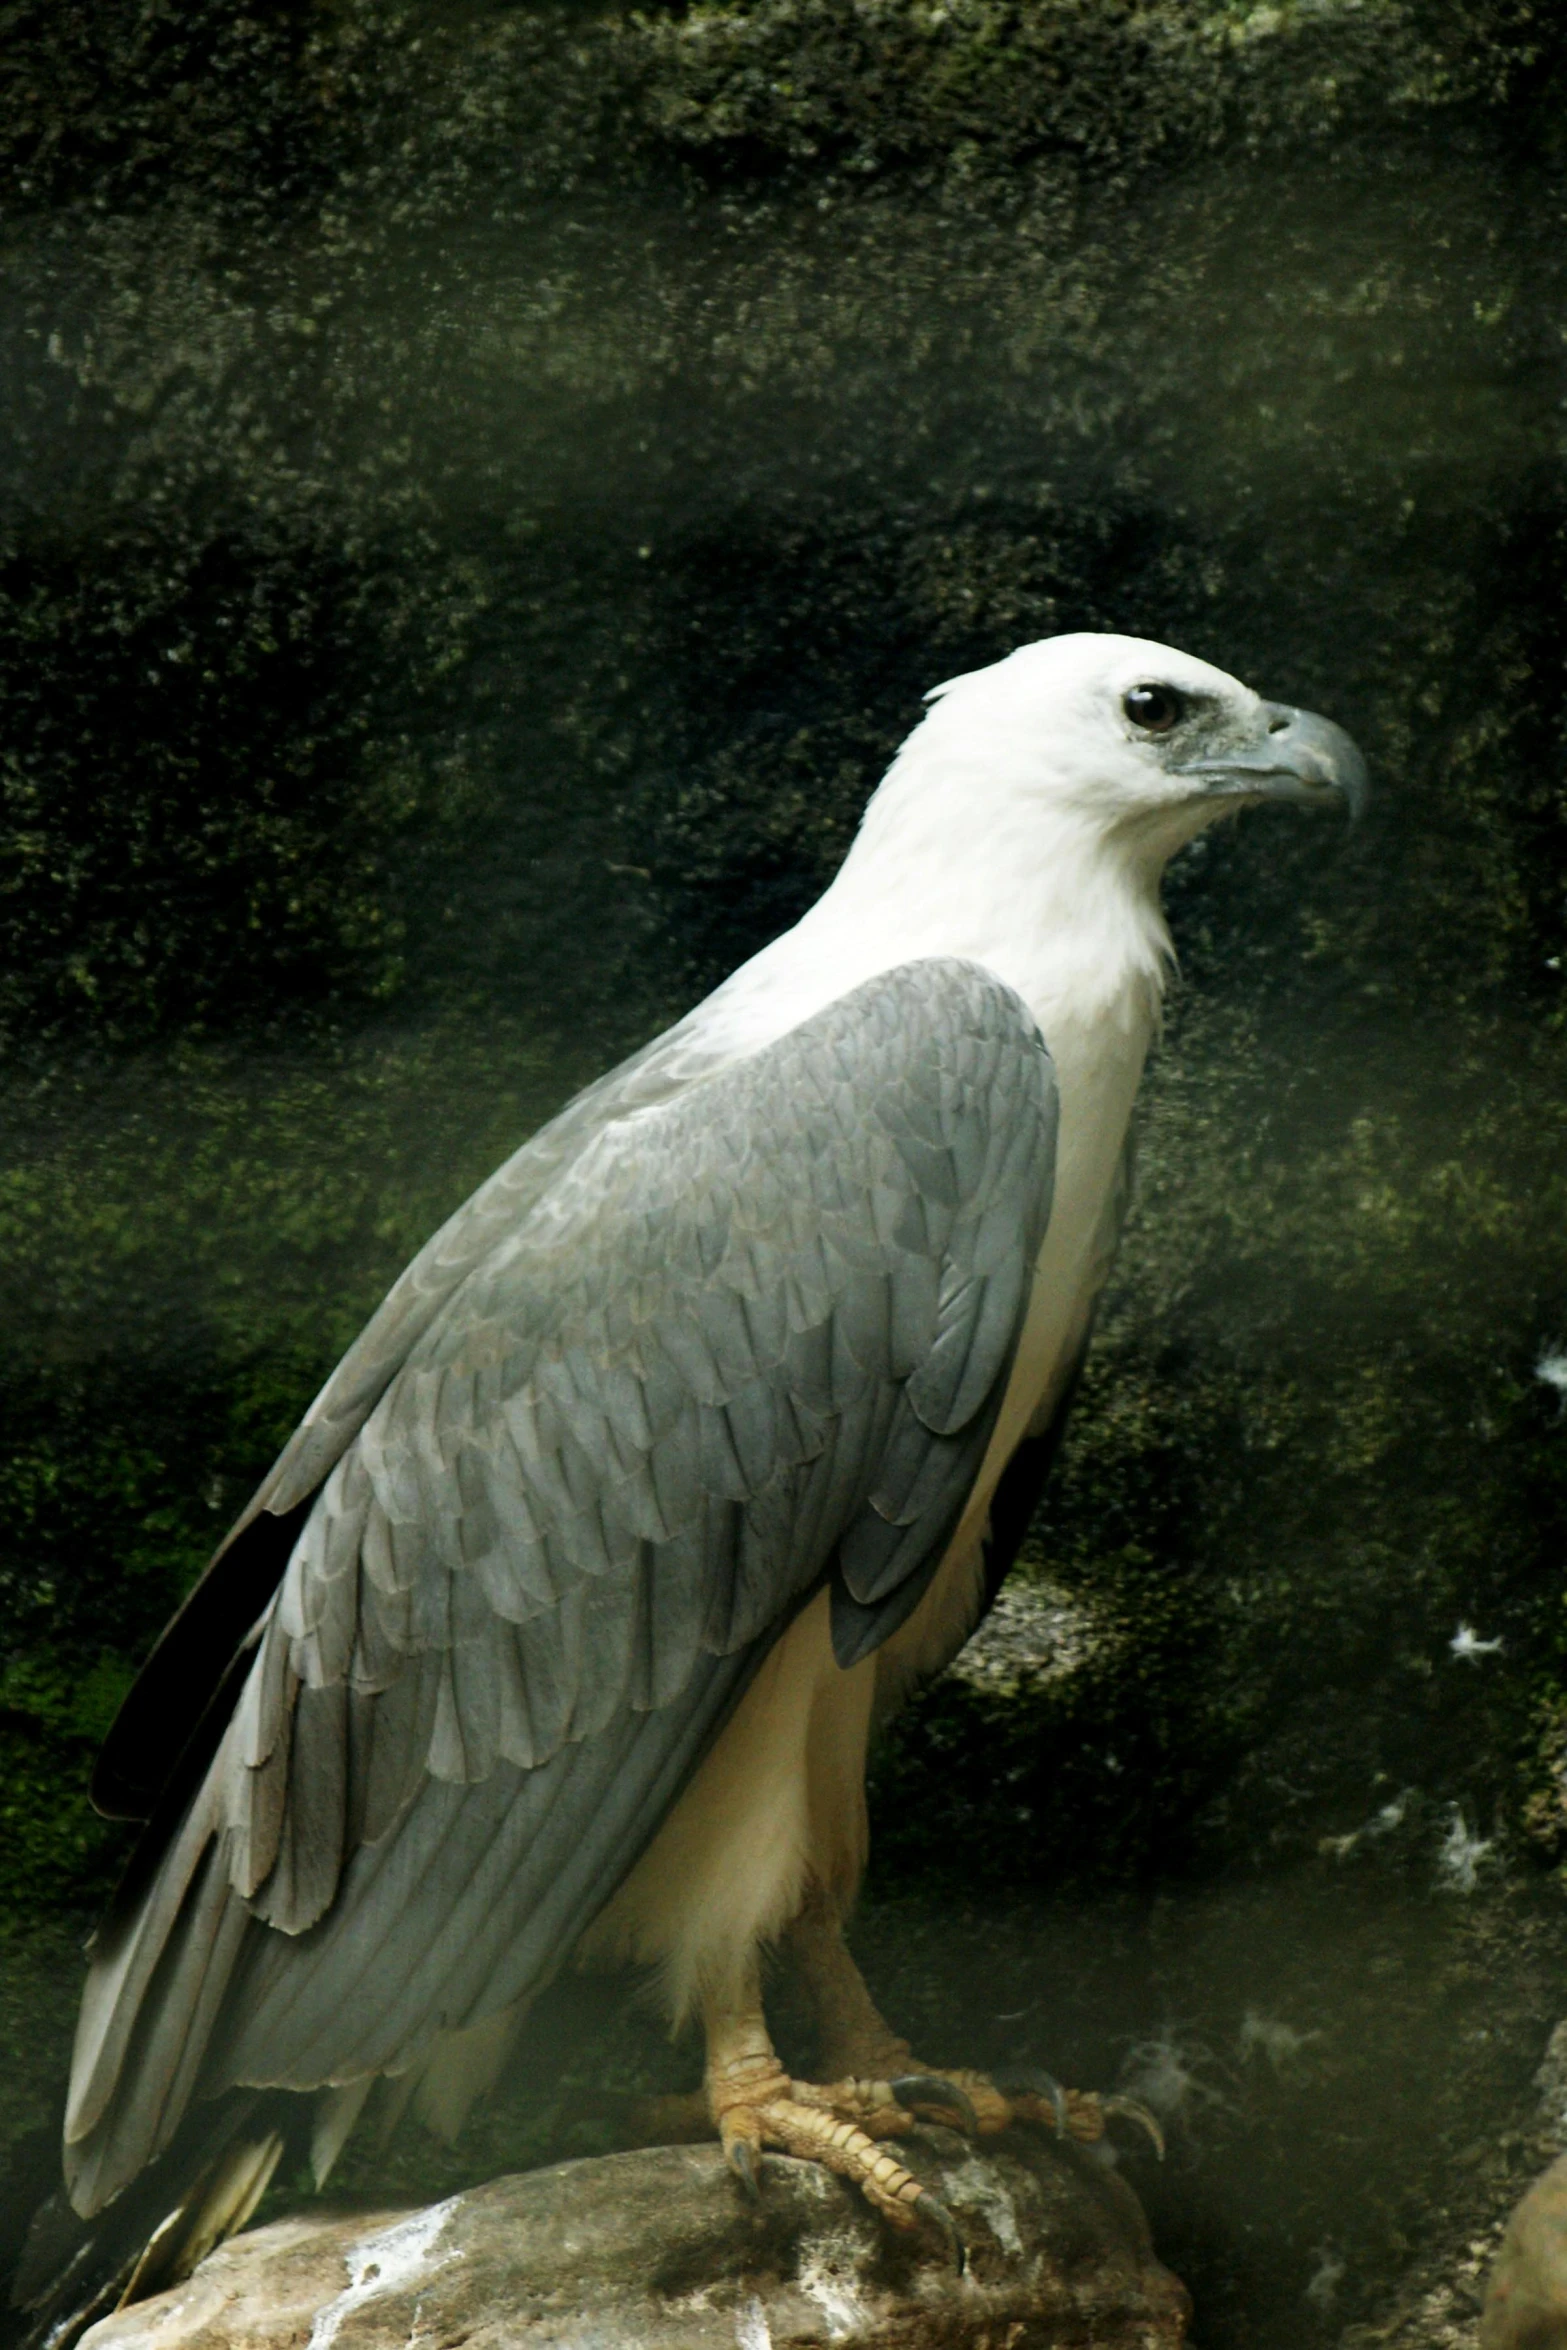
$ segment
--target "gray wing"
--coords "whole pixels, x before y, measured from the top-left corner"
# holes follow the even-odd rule
[[[93,1802],[106,1816],[147,1820],[192,1741],[201,1746],[202,1717],[215,1666],[233,1653],[277,1588],[309,1504],[404,1361],[467,1278],[521,1224],[579,1152],[610,1124],[660,1104],[724,1065],[690,1017],[581,1092],[474,1192],[413,1259],[308,1408],[299,1426],[150,1655],[100,1751],[92,1782]]]
[[[1048,1056],[1024,1007],[992,974],[966,964],[928,961],[874,979],[758,1054],[601,1133],[455,1287],[341,1453],[303,1527],[217,1755],[146,1892],[105,1932],[84,2006],[68,2121],[68,2166],[79,2209],[99,2206],[166,2142],[190,2096],[245,2082],[308,2088],[407,2065],[432,2038],[513,2004],[558,1966],[644,1849],[768,1648],[805,1600],[830,1582],[835,1650],[845,1666],[871,1651],[918,1603],[961,1513],[999,1409],[1049,1208],[1056,1103]]]

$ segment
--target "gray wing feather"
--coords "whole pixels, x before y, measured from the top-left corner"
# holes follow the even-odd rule
[[[495,1255],[571,1164],[608,1127],[664,1102],[724,1066],[734,1054],[713,1048],[693,1015],[577,1096],[453,1214],[408,1267],[310,1406],[297,1430],[159,1641],[100,1751],[93,1779],[93,1802],[110,1816],[146,1820],[161,1786],[200,1727],[202,1706],[189,1704],[193,1678],[203,1683],[212,1657],[242,1636],[272,1592],[301,1514],[416,1344],[473,1270]]]
[[[516,1152],[443,1224],[409,1265],[309,1407],[297,1430],[235,1527],[236,1532],[263,1510],[281,1515],[313,1492],[356,1434],[391,1379],[464,1281],[513,1233],[572,1161],[607,1124],[666,1101],[724,1064],[686,1021],[577,1095],[549,1125]]]
[[[68,2127],[73,2191],[84,2209],[106,2200],[168,2138],[188,2097],[238,2083],[312,2086],[409,2064],[431,2037],[512,2004],[557,1966],[639,1856],[782,1626],[828,1580],[840,1662],[864,1655],[915,1605],[963,1508],[999,1408],[1049,1207],[1055,1108],[1049,1058],[1018,999],[976,966],[929,962],[882,975],[753,1056],[661,1100],[590,1138],[544,1182],[506,1170],[417,1262],[328,1388],[267,1488],[275,1508],[335,1430],[342,1438],[285,1571],[231,1725],[147,1895],[106,1934],[90,1986]]]

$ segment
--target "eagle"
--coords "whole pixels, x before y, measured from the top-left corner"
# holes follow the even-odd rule
[[[92,1791],[101,1811],[146,1825],[92,1954],[74,2049],[63,2156],[78,2236],[44,2307],[55,2342],[73,2290],[75,2321],[171,2282],[252,2212],[293,2132],[306,2128],[319,2181],[371,2100],[452,2130],[502,2066],[527,2005],[564,1965],[630,1962],[652,1969],[671,2023],[700,2023],[706,2073],[685,2122],[712,2132],[753,2192],[767,2149],[815,2160],[853,2182],[894,2227],[931,2226],[962,2257],[949,2214],[896,2158],[896,2138],[921,2114],[995,2130],[1024,2112],[1091,2139],[1116,2101],[922,2063],[879,2014],[843,1939],[867,1853],[866,1756],[877,1727],[963,1646],[1013,1562],[1060,1437],[1126,1207],[1129,1121],[1174,955],[1159,900],[1166,861],[1216,819],[1264,802],[1360,805],[1366,767],[1342,729],[1156,642],[1081,632],[1041,640],[933,689],[821,899],[670,1029],[578,1096],[478,1189],[412,1261],[330,1378],[146,1664],[101,1750]],[[761,1958],[782,1942],[800,1966],[821,2023],[820,2081],[791,2079],[768,2035]]]

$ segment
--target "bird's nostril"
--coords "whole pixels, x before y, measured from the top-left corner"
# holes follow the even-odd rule
[[[1287,730],[1291,722],[1288,716],[1281,713],[1273,718],[1270,722],[1268,731],[1270,735],[1279,733]]]

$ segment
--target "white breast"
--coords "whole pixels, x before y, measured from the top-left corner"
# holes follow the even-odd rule
[[[1104,1220],[1114,1191],[1152,1026],[1152,1007],[1139,1016],[1100,1025],[1091,1039],[1058,1022],[1054,1050],[1061,1105],[1054,1201],[1007,1397],[964,1525],[967,1529],[987,1507],[997,1479],[1022,1436],[1052,1410],[1076,1357],[1099,1284]]]
[[[1151,993],[1143,989],[1128,995],[1119,1017],[1086,1035],[1063,1019],[1056,1022],[1060,1045],[1055,1055],[1061,1107],[1054,1200],[1016,1360],[998,1423],[959,1528],[921,1608],[879,1654],[876,1717],[882,1719],[900,1703],[912,1685],[949,1664],[977,1620],[983,1588],[983,1545],[994,1488],[1022,1437],[1049,1425],[1077,1359],[1106,1270],[1106,1222],[1155,1014]]]

